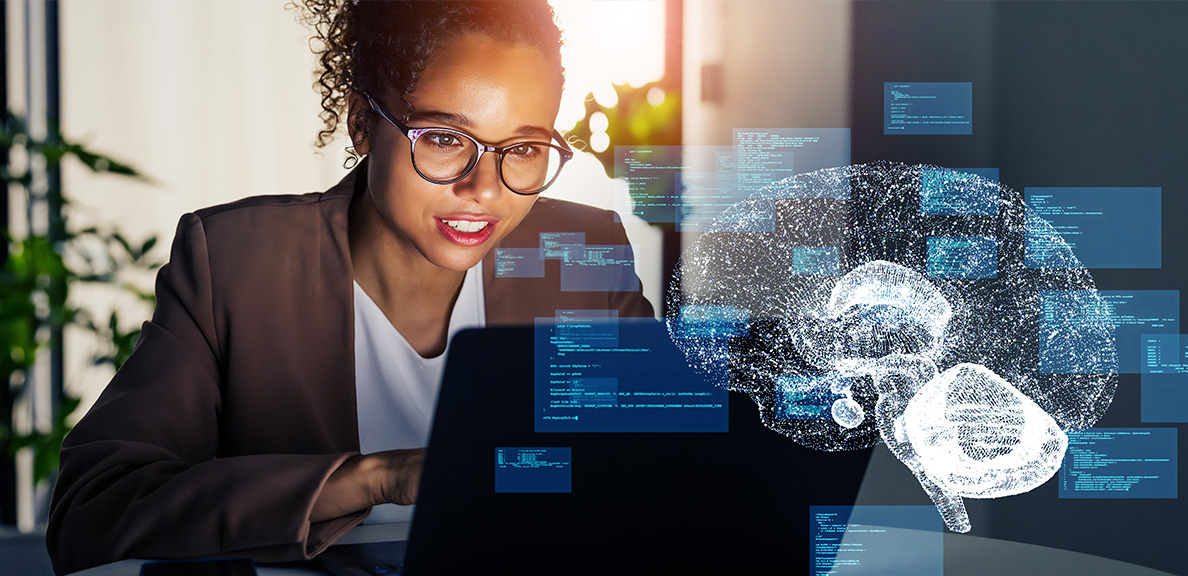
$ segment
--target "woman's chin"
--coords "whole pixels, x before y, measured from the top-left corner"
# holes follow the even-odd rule
[[[479,263],[485,256],[487,251],[468,251],[463,254],[439,254],[429,260],[436,266],[446,270],[458,272],[465,272]]]

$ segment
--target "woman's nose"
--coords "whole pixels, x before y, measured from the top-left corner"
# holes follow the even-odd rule
[[[497,198],[503,193],[503,185],[500,177],[498,164],[499,156],[495,153],[484,153],[480,158],[478,163],[467,177],[455,184],[455,191],[458,195],[471,198],[480,203],[488,202]]]

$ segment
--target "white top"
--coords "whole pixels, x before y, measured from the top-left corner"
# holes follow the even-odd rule
[[[430,358],[421,357],[390,322],[376,303],[354,282],[355,356],[357,409],[361,453],[366,454],[387,450],[425,447],[428,442],[446,354]],[[448,332],[449,338],[462,329],[486,326],[482,282],[482,261],[467,271],[461,289],[450,316]],[[411,521],[414,506],[385,505],[374,506],[365,524]]]

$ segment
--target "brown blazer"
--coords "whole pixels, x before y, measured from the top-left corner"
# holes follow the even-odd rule
[[[331,472],[359,450],[354,373],[353,276],[348,243],[348,209],[365,182],[366,160],[331,189],[306,195],[253,197],[182,216],[168,263],[157,277],[157,305],[151,322],[146,322],[136,349],[91,409],[64,441],[46,542],[58,574],[130,557],[242,556],[265,562],[311,558],[364,519],[366,512],[312,525],[308,519],[317,495]],[[560,292],[560,261],[547,260],[545,278],[495,278],[494,249],[483,262],[487,320],[489,324],[531,323],[534,317],[552,316],[557,309],[617,309],[622,316],[651,316],[653,309],[640,292]],[[585,232],[587,244],[627,245],[626,235],[612,212],[543,197],[501,247],[536,247],[541,232]]]

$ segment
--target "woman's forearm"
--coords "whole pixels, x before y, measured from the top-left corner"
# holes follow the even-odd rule
[[[424,450],[420,449],[396,450],[358,456],[347,460],[331,474],[315,502],[310,517],[310,522],[319,522],[341,517],[378,504],[391,503],[407,505],[415,501]]]

